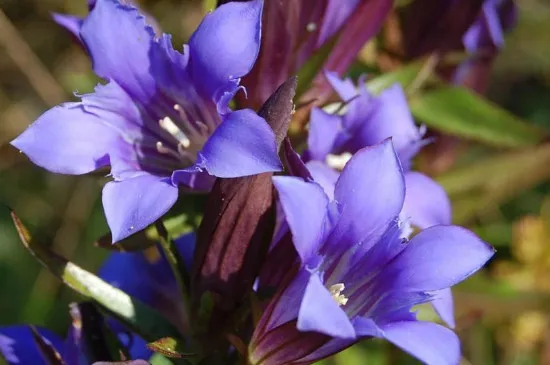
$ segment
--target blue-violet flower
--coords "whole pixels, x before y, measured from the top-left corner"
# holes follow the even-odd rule
[[[107,183],[103,191],[103,205],[114,243],[142,229],[166,213],[178,198],[178,184],[195,189],[209,189],[214,177],[237,177],[278,170],[281,166],[277,154],[274,134],[266,122],[251,110],[230,111],[228,103],[238,91],[240,78],[252,68],[259,50],[263,1],[257,0],[225,4],[206,16],[181,53],[172,48],[170,35],[164,34],[157,37],[137,9],[115,0],[97,0],[89,15],[83,20],[79,30],[80,38],[92,59],[95,73],[109,82],[97,86],[94,93],[81,95],[81,101],[60,105],[47,112],[11,143],[38,165],[56,173],[83,174],[110,165],[113,181]]]
[[[435,323],[419,321],[411,310],[413,306],[433,300],[439,291],[460,282],[482,267],[493,254],[493,249],[467,230],[456,226],[435,226],[422,231],[409,241],[401,237],[398,218],[405,200],[405,181],[399,160],[390,141],[386,140],[378,145],[359,150],[345,166],[335,185],[334,198],[330,199],[316,182],[305,182],[302,178],[278,176],[273,178],[301,262],[286,284],[280,288],[264,312],[255,330],[249,349],[249,361],[255,365],[309,364],[339,351],[361,339],[375,337],[387,339],[427,364],[458,364],[460,357],[459,340],[453,331]]]

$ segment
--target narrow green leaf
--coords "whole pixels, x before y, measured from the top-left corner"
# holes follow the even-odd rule
[[[508,147],[516,147],[536,144],[545,138],[546,134],[540,129],[526,122],[469,90],[461,87],[444,86],[431,91],[415,95],[410,101],[411,110],[417,119],[429,126],[449,134],[474,140],[495,146]]]
[[[322,67],[335,45],[338,38],[338,33],[331,38],[332,39],[327,40],[321,48],[317,50],[299,70],[297,76],[298,83],[296,89],[296,100],[299,100],[300,96],[304,94],[311,86],[311,83],[320,71]]]
[[[367,89],[375,94],[378,94],[395,83],[399,83],[405,88],[413,82],[416,78],[422,68],[422,63],[418,61],[416,62],[410,63],[405,66],[391,72],[380,75],[373,78],[366,82]]]
[[[107,283],[95,275],[85,270],[52,251],[48,247],[41,245],[33,240],[29,232],[12,210],[11,215],[20,238],[25,248],[41,262],[47,269],[64,282],[68,286],[83,296],[92,300],[98,304],[101,309],[117,318],[148,341],[153,341],[165,337],[179,338],[178,330],[167,321],[160,313],[134,298]]]

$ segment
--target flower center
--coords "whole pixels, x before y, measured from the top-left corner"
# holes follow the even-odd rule
[[[329,291],[333,298],[339,306],[343,306],[346,305],[349,299],[343,294],[342,293],[345,289],[345,285],[342,283],[338,283],[333,285],[329,288]]]
[[[328,165],[334,169],[341,171],[345,166],[352,156],[352,154],[348,152],[345,152],[339,155],[329,154],[328,154],[326,158],[326,161],[327,165]]]
[[[184,109],[178,104],[173,107],[176,114],[177,118],[173,118],[166,116],[158,121],[159,126],[168,133],[175,139],[175,147],[166,145],[162,142],[158,141],[156,144],[156,148],[159,153],[170,155],[180,160],[187,165],[195,162],[198,154],[215,128],[215,126],[206,124],[198,120],[191,121],[188,117]]]

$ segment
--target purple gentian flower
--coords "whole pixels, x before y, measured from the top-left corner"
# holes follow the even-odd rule
[[[34,365],[49,364],[37,345],[33,337],[30,327],[26,325],[13,325],[15,326],[0,327],[0,357],[4,358],[8,365]],[[65,363],[69,365],[89,364],[83,351],[81,339],[81,335],[74,335],[79,330],[74,327],[70,329],[66,339],[61,338],[61,337],[45,328],[37,327],[38,332],[47,344],[51,345]],[[141,338],[126,332],[120,332],[118,335],[119,339],[124,346],[129,346],[129,353],[132,359],[149,358],[152,353],[146,346],[146,342]]]
[[[38,365],[46,363],[42,355],[33,338],[30,327],[26,326],[8,326],[6,327],[0,327],[0,354],[6,361],[8,365]],[[59,352],[62,358],[65,352],[65,341],[54,333],[44,328],[37,328],[38,332],[46,342]]]
[[[460,64],[452,74],[452,81],[456,84],[463,84],[479,92],[484,92],[488,84],[488,79],[493,61],[504,44],[504,33],[509,30],[515,25],[517,18],[517,7],[513,0],[486,0],[483,4],[481,12],[462,38],[464,50],[473,57]]]
[[[408,237],[411,232],[411,225],[423,229],[434,225],[451,223],[451,204],[443,188],[429,177],[419,172],[411,171],[411,160],[427,141],[422,139],[423,132],[416,127],[407,103],[406,97],[401,87],[396,84],[385,90],[378,96],[373,96],[367,89],[363,79],[360,80],[358,91],[350,79],[340,80],[334,73],[327,73],[327,78],[336,91],[346,103],[347,111],[342,115],[330,114],[318,108],[313,109],[311,115],[308,145],[308,155],[313,160],[307,163],[308,168],[316,181],[323,186],[329,197],[333,196],[334,186],[339,174],[327,165],[327,160],[331,166],[340,165],[340,170],[347,160],[346,156],[350,156],[364,147],[376,144],[390,137],[400,159],[404,172],[406,188],[405,204],[400,214],[402,235]],[[444,321],[454,327],[453,304],[451,290],[445,290],[434,303],[435,308]]]
[[[98,275],[105,281],[162,313],[175,326],[183,333],[188,333],[189,329],[185,320],[187,308],[183,307],[176,280],[168,262],[161,250],[156,246],[139,252],[115,252],[110,255],[99,270]],[[187,268],[191,267],[196,238],[194,232],[177,237],[174,242]],[[123,327],[114,320],[109,322],[113,329],[123,332]]]
[[[491,48],[500,49],[504,44],[504,32],[508,30],[515,24],[517,17],[517,8],[513,0],[486,0],[483,4],[481,12],[463,37],[464,48],[470,53],[474,54],[478,51],[484,48]]]
[[[313,108],[311,116],[308,141],[308,157],[312,160],[307,165],[315,180],[325,187],[328,195],[332,196],[337,175],[335,171],[325,173],[328,159],[329,164],[341,169],[347,160],[346,155],[350,156],[365,147],[379,143],[390,137],[404,169],[407,192],[404,215],[414,225],[420,228],[425,228],[438,224],[451,224],[450,202],[444,190],[427,176],[411,171],[411,160],[427,142],[423,137],[423,131],[416,126],[408,106],[405,94],[400,86],[396,84],[383,91],[379,96],[372,95],[367,89],[362,78],[357,89],[350,79],[341,80],[334,74],[328,72],[327,77],[336,91],[345,103],[346,112],[342,115],[328,113],[320,108]],[[345,155],[340,160],[337,155]]]
[[[81,41],[82,41],[80,34],[80,29],[83,23],[84,19],[81,17],[65,14],[53,13],[52,16],[54,21],[66,29],[76,38]],[[92,11],[96,4],[96,0],[88,0],[87,3],[89,11]],[[132,4],[132,2],[128,1],[120,0],[124,3]]]
[[[63,27],[67,30],[79,41],[83,43],[80,32],[81,27],[83,23],[84,19],[81,17],[67,14],[53,13],[52,16],[55,22]],[[147,22],[156,32],[156,33],[161,34],[160,27],[154,18],[145,12],[141,11],[145,18]],[[134,0],[120,0],[120,4],[132,5],[130,6],[138,7]],[[89,11],[92,11],[96,4],[97,0],[88,0],[87,3]]]
[[[274,133],[264,120],[251,110],[229,111],[228,103],[238,91],[240,78],[250,70],[258,54],[261,28],[262,0],[225,4],[206,16],[181,53],[173,49],[169,35],[164,34],[157,38],[136,9],[114,0],[97,0],[94,8],[82,23],[79,34],[92,59],[95,73],[109,82],[104,85],[98,85],[94,93],[81,96],[82,102],[64,104],[46,112],[12,143],[38,165],[56,173],[82,174],[110,165],[114,181],[107,183],[103,191],[103,205],[114,243],[142,229],[165,214],[178,198],[178,184],[195,189],[210,189],[214,176],[229,178],[279,170],[281,166],[277,154]]]
[[[265,311],[256,328],[250,346],[250,364],[258,365],[309,364],[343,349],[361,339],[375,337],[387,339],[427,364],[458,364],[460,357],[459,340],[452,330],[434,323],[419,321],[411,310],[413,306],[433,300],[441,290],[460,282],[482,267],[493,254],[493,249],[467,230],[457,226],[435,226],[422,231],[409,241],[400,237],[399,218],[405,199],[405,179],[397,156],[390,141],[386,140],[381,144],[359,150],[346,165],[336,183],[334,199],[330,199],[318,184],[294,177],[277,177],[273,178],[301,262],[289,281],[277,292]]]

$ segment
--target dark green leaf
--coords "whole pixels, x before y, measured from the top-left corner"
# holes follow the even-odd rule
[[[366,84],[368,89],[375,94],[378,94],[390,86],[396,83],[400,83],[405,88],[415,80],[422,67],[422,62],[413,62],[394,71],[377,76],[367,81]]]
[[[448,134],[475,140],[492,145],[504,147],[516,147],[536,144],[545,138],[546,134],[540,129],[524,121],[471,91],[465,88],[447,86],[417,95],[410,100],[410,106],[415,117],[422,123]]]

